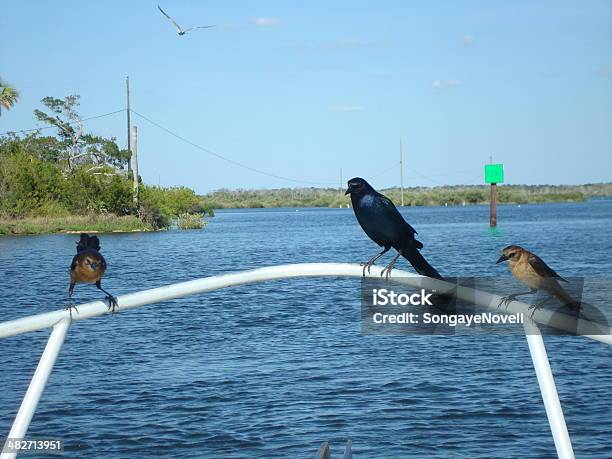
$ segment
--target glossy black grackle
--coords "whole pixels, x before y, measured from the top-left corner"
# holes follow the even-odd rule
[[[418,273],[425,276],[442,279],[441,275],[425,259],[418,250],[423,247],[422,243],[415,239],[416,232],[412,226],[405,221],[391,200],[374,190],[366,180],[357,177],[348,181],[348,188],[345,194],[350,194],[353,209],[360,225],[366,234],[384,250],[364,264],[363,273],[373,265],[376,260],[393,247],[399,252],[382,273],[388,278],[396,262],[400,255],[407,259]]]
[[[82,233],[77,244],[77,253],[74,257],[71,264],[70,269],[69,304],[68,309],[77,308],[72,305],[71,300],[72,294],[76,283],[95,283],[97,288],[104,292],[109,303],[108,307],[114,312],[118,305],[115,297],[101,287],[101,279],[107,267],[104,257],[99,253],[100,247],[98,236],[92,236]]]

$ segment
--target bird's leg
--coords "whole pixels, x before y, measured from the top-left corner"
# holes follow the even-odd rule
[[[68,293],[68,304],[66,308],[65,309],[69,310],[70,314],[70,318],[72,321],[72,310],[74,307],[74,309],[78,314],[78,310],[77,307],[73,304],[72,300],[72,296],[75,285],[75,283],[71,282]]]
[[[398,253],[394,258],[381,272],[381,278],[384,274],[387,281],[389,277],[390,277],[392,269],[393,269],[396,262],[400,256],[402,252],[398,252]]]
[[[537,292],[537,290],[531,290],[526,292],[522,292],[513,294],[503,297],[502,298],[501,302],[499,303],[498,308],[502,306],[508,306],[510,302],[515,300],[518,296],[521,296],[529,294],[533,294]]]
[[[117,299],[112,295],[101,287],[101,281],[98,280],[96,283],[96,287],[102,291],[107,295],[106,298],[109,302],[108,309],[112,309],[113,314],[114,313],[116,308],[118,305]]]
[[[533,318],[533,316],[537,310],[541,309],[546,302],[553,298],[550,294],[548,297],[544,299],[529,306],[529,309],[533,309],[533,310],[530,317]]]
[[[361,263],[361,266],[363,266],[363,277],[365,277],[366,273],[366,268],[367,270],[369,275],[371,266],[374,265],[374,262],[388,251],[390,250],[390,246],[389,248],[385,248],[382,252],[378,254],[365,263]]]

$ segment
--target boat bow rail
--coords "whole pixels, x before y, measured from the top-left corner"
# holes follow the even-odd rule
[[[528,343],[558,456],[564,458],[574,458],[571,444],[542,337],[536,324],[542,324],[573,333],[577,332],[585,337],[608,344],[612,344],[610,330],[592,322],[543,309],[536,310],[533,314],[528,304],[518,301],[510,301],[502,311],[513,314],[523,313],[525,317],[524,325]],[[119,313],[129,309],[229,287],[274,280],[309,277],[347,277],[362,278],[363,267],[356,264],[326,263],[281,265],[198,279],[119,296],[115,312]],[[0,339],[33,331],[52,328],[50,337],[20,407],[7,439],[23,439],[37,406],[71,323],[110,313],[106,303],[97,301],[78,305],[76,311],[58,310],[0,323]],[[460,299],[472,302],[481,307],[499,312],[499,306],[503,298],[498,295],[394,269],[392,280],[416,288],[422,288],[452,295]],[[381,278],[382,267],[373,266],[366,277]],[[18,452],[5,450],[0,457],[6,459],[15,457]]]

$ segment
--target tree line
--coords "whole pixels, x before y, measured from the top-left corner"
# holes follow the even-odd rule
[[[312,207],[345,207],[350,205],[350,199],[344,195],[344,190],[336,188],[282,188],[275,189],[247,190],[249,189],[233,190],[223,189],[207,193],[204,197],[207,203],[215,209],[232,208]],[[565,185],[504,185],[498,187],[498,202],[505,204],[542,203],[549,202],[580,202],[592,197],[612,196],[612,184]],[[457,186],[420,187],[409,187],[404,190],[404,203],[408,206],[449,205],[465,205],[488,204],[490,197],[489,185],[477,185],[471,186],[459,185]],[[399,187],[379,190],[397,204],[401,202]]]
[[[115,137],[107,138],[87,132],[78,111],[80,100],[79,95],[70,95],[62,99],[46,96],[41,102],[44,108],[33,112],[38,120],[55,129],[55,135],[43,135],[41,130],[26,134],[9,133],[0,137],[0,218],[55,217],[65,217],[77,215],[97,215],[136,216],[151,229],[167,228],[175,217],[190,215],[202,215],[208,211],[203,199],[195,194],[193,190],[183,187],[166,188],[144,185],[139,177],[140,200],[137,205],[133,198],[133,178],[126,168],[132,153],[119,147]],[[5,102],[1,101],[0,106],[6,108]]]

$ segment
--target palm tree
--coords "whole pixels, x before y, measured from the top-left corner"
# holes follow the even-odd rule
[[[0,78],[0,117],[2,108],[10,110],[17,101],[19,97],[18,91]]]

